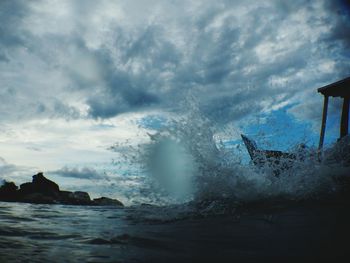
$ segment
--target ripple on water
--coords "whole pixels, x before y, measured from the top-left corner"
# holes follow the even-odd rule
[[[31,234],[32,233],[28,231],[20,228],[10,227],[11,226],[0,227],[0,236],[9,237],[19,237],[26,236]]]
[[[139,236],[134,236],[127,234],[121,234],[123,235],[116,236],[109,239],[103,238],[97,237],[99,238],[92,238],[88,240],[83,242],[84,243],[92,245],[123,245],[134,246],[142,248],[159,249],[168,249],[172,248],[160,239],[151,238]]]

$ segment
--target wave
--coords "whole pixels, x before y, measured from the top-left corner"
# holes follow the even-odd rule
[[[300,158],[294,161],[288,169],[280,169],[277,177],[274,171],[280,168],[280,164],[265,165],[259,168],[251,163],[244,163],[241,156],[225,145],[217,134],[215,127],[210,121],[202,116],[197,111],[192,111],[185,116],[172,120],[168,126],[150,136],[150,143],[143,146],[141,153],[144,170],[152,180],[153,193],[157,193],[158,200],[166,200],[171,203],[182,203],[193,201],[198,203],[208,200],[227,200],[243,202],[252,202],[263,199],[273,199],[280,198],[286,200],[297,200],[316,199],[329,194],[336,193],[341,186],[339,178],[349,175],[349,167],[345,167],[339,162],[320,162],[317,150],[313,148],[303,149],[303,153],[297,152],[301,149],[295,146],[293,150],[295,155],[303,154],[305,158]]]

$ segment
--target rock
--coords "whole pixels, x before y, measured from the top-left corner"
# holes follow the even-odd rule
[[[88,205],[92,204],[89,194],[87,192],[77,191],[75,192],[73,192],[74,202],[77,204],[84,205]]]
[[[124,206],[123,203],[122,203],[118,200],[117,199],[113,199],[105,197],[103,197],[99,198],[93,199],[93,203],[94,205],[105,206],[122,206],[122,207]]]
[[[20,190],[19,188],[20,195],[24,196],[25,195],[31,194],[37,192],[36,186],[29,182],[26,183],[24,183],[20,185]]]
[[[0,191],[3,192],[15,192],[18,188],[15,183],[11,182],[9,182],[5,181],[3,185],[0,187]]]
[[[16,201],[18,198],[18,193],[17,191],[18,187],[13,182],[9,182],[5,181],[3,185],[0,188],[0,200],[12,201]]]
[[[59,196],[60,203],[65,204],[70,204],[74,201],[74,197],[73,192],[67,191],[60,191]]]
[[[69,204],[74,198],[73,193],[69,191],[60,191],[59,198],[60,202],[64,204]]]
[[[58,202],[54,197],[46,195],[42,193],[32,193],[27,195],[26,194],[23,198],[22,196],[22,202],[40,204],[57,204]]]
[[[28,182],[20,185],[20,190],[13,182],[5,182],[0,188],[0,201],[14,201],[30,203],[43,204],[55,204],[78,205],[90,205],[113,206],[124,206],[121,202],[115,199],[111,199],[106,197],[97,198],[92,201],[88,193],[81,191],[72,192],[68,191],[61,191],[56,183],[48,179],[41,172],[33,176],[32,182]]]
[[[88,193],[86,192],[78,191],[74,192],[66,191],[60,191],[59,194],[59,199],[60,203],[64,204],[73,205],[92,205],[92,202]]]
[[[32,183],[42,192],[46,192],[50,193],[55,192],[59,192],[59,186],[54,182],[44,177],[43,173],[39,173],[33,176],[33,178]]]
[[[57,197],[59,192],[60,192],[59,187],[57,184],[43,176],[43,173],[39,173],[33,176],[33,178],[32,183],[25,183],[20,185],[20,195],[25,196],[30,194],[39,193],[50,196],[55,197]]]

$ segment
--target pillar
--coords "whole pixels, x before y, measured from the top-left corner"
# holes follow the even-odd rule
[[[349,97],[345,97],[343,101],[343,104],[341,117],[340,134],[340,139],[348,134],[348,129],[349,111]]]
[[[322,149],[324,141],[325,130],[326,126],[327,115],[328,107],[328,96],[324,96],[324,101],[323,110],[322,121],[320,134],[319,149],[319,150]]]

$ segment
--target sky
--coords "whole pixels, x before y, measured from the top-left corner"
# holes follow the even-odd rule
[[[102,187],[116,178],[105,169],[112,169],[111,160],[119,157],[108,148],[115,143],[134,145],[148,141],[147,131],[158,129],[163,120],[171,116],[183,114],[187,104],[195,103],[198,112],[222,130],[234,127],[233,141],[240,132],[272,140],[274,134],[288,140],[293,132],[293,138],[306,140],[309,144],[317,144],[323,97],[316,92],[317,88],[349,76],[350,68],[350,4],[344,0],[245,1],[225,0],[209,1],[155,0],[101,1],[85,0],[40,0],[36,1],[0,0],[0,177],[18,182],[29,181],[33,172],[42,171],[53,176],[59,184],[69,187],[91,182]],[[330,119],[327,128],[332,140],[337,136],[341,101],[331,98],[329,108]],[[282,141],[277,147],[285,148]]]

